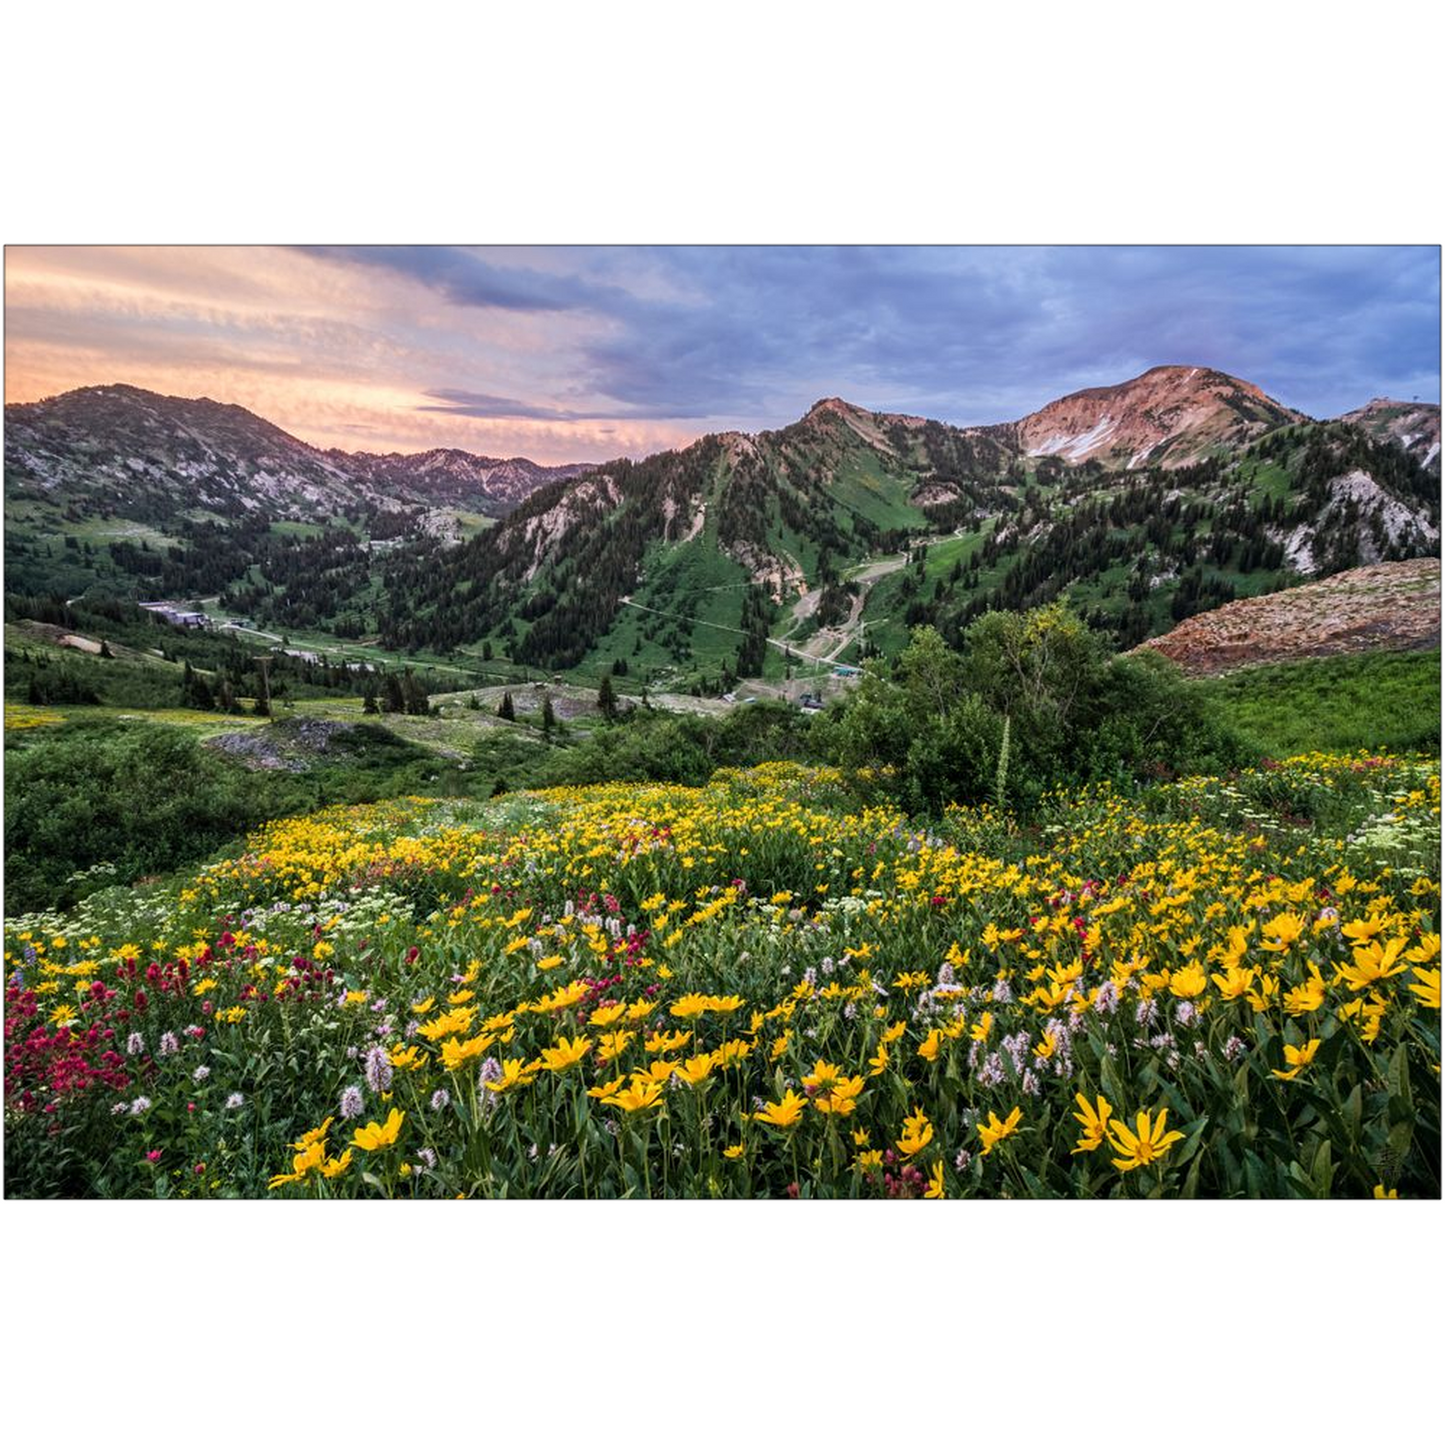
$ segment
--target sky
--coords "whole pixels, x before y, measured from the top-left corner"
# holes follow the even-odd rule
[[[1211,366],[1255,383],[1276,399],[1315,417],[1335,416],[1376,396],[1440,401],[1440,249],[1413,247],[9,247],[5,250],[5,401],[32,401],[80,386],[123,382],[168,394],[239,403],[312,444],[373,451],[417,451],[440,445],[552,463],[647,455],[714,431],[785,426],[825,395],[964,425],[1013,420],[1074,389],[1119,382],[1161,363]]]

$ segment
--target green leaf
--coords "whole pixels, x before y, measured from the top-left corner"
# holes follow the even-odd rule
[[[1351,1143],[1357,1143],[1360,1137],[1363,1105],[1363,1095],[1361,1085],[1357,1083],[1344,1104],[1342,1114],[1348,1138]]]
[[[1323,1198],[1328,1197],[1333,1183],[1334,1169],[1330,1140],[1324,1139],[1316,1152],[1311,1171],[1311,1175],[1317,1196]]]
[[[1413,1116],[1413,1103],[1409,1075],[1408,1047],[1402,1042],[1397,1048],[1386,1071],[1386,1076],[1390,1092],[1390,1114],[1393,1121]]]

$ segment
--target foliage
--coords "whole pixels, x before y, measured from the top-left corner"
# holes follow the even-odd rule
[[[1241,734],[1262,754],[1281,757],[1309,748],[1344,750],[1363,748],[1394,750],[1439,749],[1441,656],[1437,650],[1424,653],[1372,653],[1251,668],[1194,685],[1229,727]]]
[[[989,809],[949,809],[931,832],[889,807],[853,810],[844,773],[782,765],[719,773],[702,789],[632,784],[514,795],[486,804],[413,799],[271,823],[241,851],[166,889],[97,892],[71,913],[12,918],[6,927],[6,1160],[11,1195],[910,1197],[1439,1197],[1439,769],[1419,759],[1307,756],[1255,773],[1161,785],[1129,800],[1107,786],[1052,797],[1040,813],[1042,840]],[[1252,813],[1269,788],[1295,799],[1334,795],[1345,803],[1328,828]]]
[[[936,810],[950,802],[979,803],[997,787],[1006,721],[1010,730],[1007,775],[1010,801],[1027,814],[1050,788],[1104,779],[1120,782],[1246,761],[1248,751],[1219,724],[1168,663],[1156,658],[1107,658],[1100,639],[1059,605],[1024,614],[989,613],[971,626],[961,653],[950,650],[935,629],[920,628],[892,668],[870,663],[856,696],[834,707],[829,716],[824,748],[846,768],[882,765],[889,770],[896,796],[911,810]]]

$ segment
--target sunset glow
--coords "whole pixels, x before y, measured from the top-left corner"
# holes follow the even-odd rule
[[[6,401],[32,401],[77,387],[122,382],[169,394],[239,403],[314,445],[381,451],[449,446],[551,462],[637,456],[684,443],[707,431],[784,426],[823,394],[965,424],[1011,419],[1070,389],[1116,381],[1167,361],[1209,364],[1256,382],[1272,395],[1313,415],[1332,415],[1375,394],[1439,399],[1438,277],[1432,248],[291,248],[221,247],[10,247],[6,253]]]

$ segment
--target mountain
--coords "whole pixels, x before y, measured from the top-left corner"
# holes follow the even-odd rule
[[[525,458],[498,459],[454,449],[435,449],[415,454],[378,454],[329,450],[325,455],[350,476],[363,478],[379,495],[410,498],[426,504],[475,509],[489,515],[503,516],[536,490],[553,481],[575,477],[591,469],[593,464],[542,465]]]
[[[1336,421],[1314,422],[1243,381],[1206,367],[1172,366],[1061,398],[1016,421],[966,428],[826,397],[790,426],[758,433],[725,432],[644,459],[550,468],[441,448],[409,456],[316,450],[242,408],[110,385],[6,409],[6,585],[16,593],[218,599],[211,606],[277,628],[379,636],[392,648],[438,652],[472,647],[530,667],[595,673],[611,662],[664,686],[724,688],[736,677],[808,677],[903,647],[911,627],[931,623],[953,641],[985,609],[1029,607],[1062,596],[1125,647],[1219,604],[1358,566],[1439,552],[1438,411],[1378,402]]]
[[[1348,422],[1315,423],[1243,381],[1203,367],[1159,367],[1127,382],[1067,396],[1016,422],[961,428],[916,416],[873,412],[833,396],[781,431],[711,435],[680,451],[602,465],[580,479],[539,489],[493,532],[471,539],[440,562],[405,558],[388,570],[380,630],[397,647],[463,646],[483,640],[527,665],[562,669],[625,660],[677,686],[690,677],[780,676],[790,667],[855,662],[874,646],[894,652],[914,626],[929,622],[954,639],[984,609],[1030,607],[1063,594],[1125,646],[1236,596],[1278,590],[1297,578],[1439,550],[1439,484],[1391,435],[1378,440]]]
[[[244,408],[213,401],[163,396],[124,384],[84,388],[40,402],[5,407],[5,496],[7,589],[19,593],[153,598],[217,596],[223,606],[284,627],[328,626],[349,635],[367,630],[361,600],[369,595],[382,553],[392,549],[434,551],[502,517],[535,489],[586,471],[583,465],[544,467],[523,458],[503,460],[443,448],[415,455],[352,453],[314,448]]]
[[[1425,558],[1353,569],[1267,596],[1243,599],[1190,618],[1168,633],[1141,644],[1173,659],[1191,676],[1214,675],[1245,666],[1372,651],[1406,651],[1439,648],[1441,637],[1441,576],[1439,559]]]
[[[415,455],[352,453],[314,448],[240,406],[162,395],[125,385],[82,388],[41,402],[5,406],[5,498],[53,499],[73,507],[90,502],[137,520],[160,520],[173,511],[203,509],[223,515],[263,514],[281,520],[323,520],[358,507],[394,512],[405,507],[452,506],[501,516],[539,486],[586,471],[586,466],[544,467],[522,458],[503,460],[452,450],[434,450]]]
[[[1338,420],[1354,425],[1376,440],[1391,442],[1405,451],[1424,468],[1440,472],[1441,446],[1441,410],[1439,405],[1376,398],[1357,410],[1345,414]]]
[[[1305,416],[1272,400],[1259,387],[1210,368],[1160,365],[1122,384],[1085,389],[1053,402],[1012,425],[1019,446],[1026,456],[1058,456],[1070,462],[1098,461],[1108,466],[1133,469],[1149,466],[1178,467],[1198,462],[1222,448],[1234,450],[1281,426],[1308,420]]]

